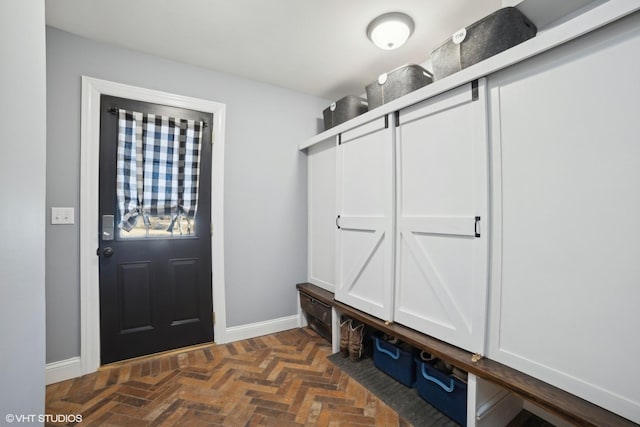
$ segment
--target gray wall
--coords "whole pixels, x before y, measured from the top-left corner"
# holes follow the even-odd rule
[[[225,255],[227,327],[279,318],[297,313],[295,283],[306,279],[306,159],[296,148],[298,143],[317,133],[317,119],[329,101],[292,91],[92,41],[52,28],[47,28],[47,137],[47,206],[76,206],[76,225],[47,225],[46,272],[47,306],[47,362],[57,361],[80,355],[79,250],[79,228],[77,223],[79,203],[81,75],[225,103],[227,107],[225,159]]]
[[[28,1],[12,0],[0,2],[0,113],[0,198],[2,202],[3,219],[0,224],[0,424],[4,424],[8,414],[42,414],[44,410],[45,379],[44,375],[45,349],[45,213],[46,87],[44,0]]]

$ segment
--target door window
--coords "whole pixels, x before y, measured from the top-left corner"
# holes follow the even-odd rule
[[[195,219],[197,212],[200,158],[203,122],[118,109],[118,134],[116,191],[118,206],[117,226],[119,239],[156,238],[180,238],[196,236]]]

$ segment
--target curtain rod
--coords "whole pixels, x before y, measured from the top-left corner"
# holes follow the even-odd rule
[[[112,114],[117,114],[119,109],[120,108],[114,107],[110,107],[109,109],[108,107],[108,112]],[[201,120],[204,128],[208,127],[207,121]]]

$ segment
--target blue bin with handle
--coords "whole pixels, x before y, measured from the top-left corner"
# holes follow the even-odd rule
[[[415,380],[415,367],[413,363],[414,352],[405,350],[394,344],[388,342],[375,335],[373,337],[374,342],[373,357],[374,365],[378,368],[404,385],[408,387],[412,387]]]
[[[467,412],[467,384],[452,376],[444,373],[418,358],[415,358],[416,376],[416,380],[414,386],[421,397],[454,421],[462,426],[466,426]]]

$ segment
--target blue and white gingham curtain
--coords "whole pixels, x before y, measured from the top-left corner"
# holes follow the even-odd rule
[[[203,122],[142,113],[118,109],[119,121],[117,157],[117,197],[120,214],[120,227],[126,231],[130,231],[142,216],[146,228],[150,225],[149,216],[171,216],[172,220],[167,231],[172,231],[177,220],[186,219],[190,233],[191,221],[196,216],[199,178],[200,152]]]

